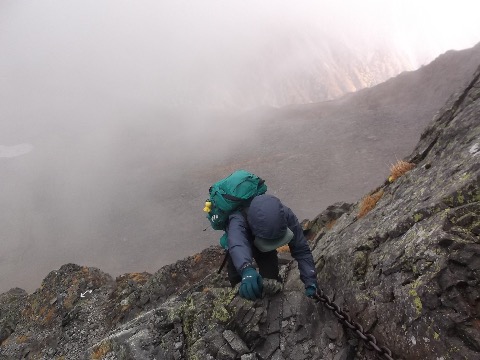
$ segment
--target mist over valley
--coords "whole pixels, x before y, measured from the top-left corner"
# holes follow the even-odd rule
[[[220,8],[221,17],[210,17],[208,8],[172,6],[168,13],[158,4],[152,8],[83,4],[18,5],[7,1],[0,6],[0,44],[7,51],[0,55],[0,204],[0,240],[3,246],[0,255],[0,292],[16,286],[33,291],[49,271],[70,262],[97,267],[113,275],[136,271],[152,271],[218,242],[219,233],[210,229],[202,210],[210,184],[240,167],[256,173],[267,181],[269,192],[279,196],[301,218],[312,218],[333,202],[356,200],[385,180],[390,165],[413,150],[423,128],[453,91],[465,84],[480,63],[480,47],[459,51],[451,51],[414,72],[409,72],[437,57],[440,47],[404,50],[393,39],[379,36],[378,27],[359,33],[356,26],[338,31],[345,23],[326,19],[344,9],[323,13],[321,27],[301,8],[289,18],[289,7],[263,8],[248,18],[248,8]],[[247,17],[251,25],[243,26]]]

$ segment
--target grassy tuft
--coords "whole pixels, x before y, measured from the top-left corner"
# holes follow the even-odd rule
[[[285,253],[290,251],[288,244],[286,245],[284,245],[278,248],[277,251],[280,253]]]
[[[407,172],[411,170],[415,167],[415,164],[407,162],[403,160],[400,160],[395,164],[390,167],[390,174],[389,181],[392,182],[394,181],[403,175]]]
[[[382,189],[372,194],[365,196],[362,200],[359,206],[359,212],[356,218],[360,218],[364,216],[375,207],[377,202],[381,199],[384,193]]]

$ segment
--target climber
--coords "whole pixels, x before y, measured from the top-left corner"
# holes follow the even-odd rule
[[[301,281],[304,283],[306,296],[312,297],[316,294],[317,284],[316,272],[312,254],[297,218],[292,210],[282,204],[279,199],[271,195],[264,194],[255,197],[251,202],[250,206],[242,212],[236,212],[230,215],[226,231],[228,235],[228,247],[229,255],[227,268],[228,272],[228,277],[232,287],[241,282],[239,293],[242,297],[251,300],[261,299],[263,286],[263,277],[280,281],[277,248],[287,244],[293,257],[298,263]],[[259,273],[254,269],[252,256],[255,260],[259,269]]]

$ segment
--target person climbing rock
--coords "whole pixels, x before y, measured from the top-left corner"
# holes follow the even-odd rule
[[[305,286],[305,294],[311,298],[315,295],[317,287],[317,277],[312,254],[297,218],[291,209],[282,204],[278,198],[271,195],[263,194],[253,198],[249,207],[241,211],[237,211],[230,215],[226,231],[228,235],[228,249],[229,255],[227,268],[229,280],[232,287],[241,282],[239,290],[240,296],[246,299],[253,300],[261,298],[263,287],[263,278],[272,279],[280,281],[277,249],[282,246],[288,244],[292,256],[297,261],[301,280]],[[260,271],[256,271],[253,265],[254,258]]]

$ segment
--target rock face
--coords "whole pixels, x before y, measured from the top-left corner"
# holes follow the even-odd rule
[[[342,217],[331,231],[314,245],[314,255],[318,265],[320,285],[330,294],[384,344],[388,344],[397,357],[408,359],[474,359],[480,351],[479,311],[480,307],[480,240],[479,236],[480,214],[480,75],[478,71],[473,80],[465,91],[453,97],[424,132],[418,145],[409,160],[416,164],[415,168],[391,184],[382,186],[383,196],[372,211],[363,218],[356,220],[357,209]]]
[[[466,89],[453,96],[424,132],[417,147],[408,159],[415,167],[391,183],[387,181],[373,192],[381,190],[383,195],[372,210],[362,217],[357,216],[361,204],[337,204],[307,223],[322,290],[381,344],[387,346],[395,359],[478,359],[480,344],[480,68]],[[267,284],[264,298],[253,303],[238,297],[236,290],[228,287],[225,274],[216,274],[223,252],[215,246],[198,255],[161,269],[155,274],[128,274],[115,279],[98,270],[69,264],[50,274],[39,289],[31,295],[17,289],[0,296],[0,359],[242,359],[373,359],[376,355],[355,338],[350,330],[340,324],[331,311],[305,296],[295,261],[282,266],[283,288],[280,292]]]

